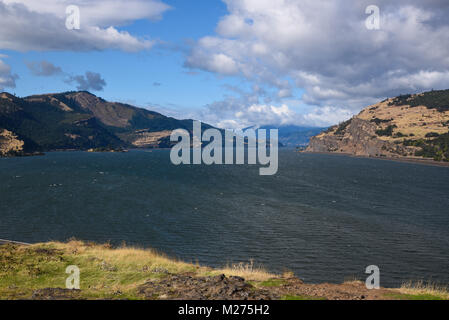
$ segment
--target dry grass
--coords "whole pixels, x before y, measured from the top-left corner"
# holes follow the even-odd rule
[[[65,243],[53,242],[28,246],[11,245],[0,248],[0,262],[6,266],[0,269],[0,299],[8,298],[29,298],[34,290],[46,288],[65,288],[65,281],[68,275],[64,272],[69,265],[74,265],[80,268],[80,283],[83,297],[88,299],[95,298],[108,298],[141,299],[138,293],[138,287],[150,279],[160,279],[172,274],[187,274],[200,277],[223,274],[230,276],[238,276],[250,281],[264,281],[277,277],[260,267],[255,267],[254,263],[233,265],[219,270],[182,261],[167,256],[154,250],[125,246],[113,248],[108,244],[102,245],[74,240]],[[20,297],[16,292],[21,292]]]
[[[423,296],[427,295],[431,296],[440,297],[443,299],[448,300],[449,298],[449,289],[447,286],[443,286],[433,283],[429,281],[428,282],[422,281],[414,282],[410,282],[404,283],[399,290],[401,293],[409,295],[423,295]]]
[[[366,283],[360,280],[355,279],[353,280],[347,280],[342,283],[346,285],[347,285],[364,286],[365,284]]]
[[[435,109],[429,109],[423,106],[414,107],[406,106],[388,106],[389,100],[364,109],[358,116],[361,119],[369,121],[374,117],[384,120],[394,119],[391,123],[383,125],[383,128],[390,124],[396,125],[398,127],[394,130],[394,134],[400,132],[406,135],[414,134],[413,140],[425,138],[426,134],[431,132],[435,132],[440,134],[444,134],[448,132],[448,128],[442,124],[449,120],[449,112],[440,112]],[[378,138],[387,141],[402,141],[404,138],[398,138],[383,136]],[[372,107],[376,107],[376,109],[372,111]]]
[[[357,285],[364,284],[364,281],[360,280],[356,275],[353,275],[345,277],[344,278],[343,284],[355,284]]]
[[[238,276],[250,281],[266,281],[271,279],[279,277],[266,271],[263,267],[259,266],[255,266],[254,261],[251,259],[249,263],[240,263],[229,265],[222,269],[216,270],[215,273],[224,274],[227,276]]]
[[[183,261],[169,257],[164,254],[152,249],[145,249],[136,247],[122,246],[118,248],[113,248],[107,244],[104,245],[90,244],[75,240],[67,243],[52,243],[56,248],[64,250],[69,254],[76,254],[87,257],[92,259],[104,261],[120,270],[127,270],[132,271],[137,269],[158,270],[165,270],[171,273],[194,272],[199,276],[210,274],[224,274],[228,276],[237,276],[242,277],[248,280],[261,281],[278,277],[266,271],[263,267],[255,265],[253,259],[248,263],[241,263],[229,265],[223,268],[214,270],[208,267],[201,266],[198,262],[194,263],[187,263]]]
[[[64,251],[68,254],[72,254],[99,261],[104,261],[109,264],[115,266],[121,270],[126,270],[147,269],[151,271],[152,269],[163,268],[170,272],[176,273],[185,271],[187,272],[197,268],[198,267],[167,256],[152,249],[145,249],[136,247],[122,246],[118,248],[113,248],[108,244],[101,245],[85,243],[80,241],[71,241],[67,243],[51,243],[56,248]]]

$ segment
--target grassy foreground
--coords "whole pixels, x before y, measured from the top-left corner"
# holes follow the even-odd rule
[[[151,250],[127,247],[112,248],[109,244],[101,245],[77,241],[71,241],[67,243],[52,242],[27,246],[14,244],[0,245],[0,299],[196,299],[228,299],[233,300],[248,299],[309,300],[343,299],[370,300],[386,299],[391,300],[434,300],[449,299],[447,290],[422,284],[415,286],[410,284],[399,289],[367,290],[363,283],[355,281],[337,285],[331,284],[307,285],[291,274],[277,275],[271,274],[250,264],[239,264],[220,269],[214,269],[173,259]],[[80,271],[80,290],[66,290],[66,267],[76,265]]]

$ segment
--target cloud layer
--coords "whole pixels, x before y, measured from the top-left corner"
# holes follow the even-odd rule
[[[252,82],[277,90],[271,97],[280,101],[290,97],[295,88],[306,89],[300,100],[307,105],[316,107],[317,113],[306,118],[319,120],[319,115],[330,123],[337,121],[332,115],[339,114],[344,117],[350,109],[353,113],[366,106],[388,96],[431,89],[449,88],[449,19],[449,2],[440,0],[419,1],[415,0],[377,1],[380,11],[380,30],[368,30],[364,24],[368,16],[365,11],[372,1],[362,0],[349,3],[344,0],[327,1],[321,0],[225,0],[229,13],[220,20],[216,29],[216,34],[198,39],[184,65],[193,69],[200,69],[226,76],[241,76]],[[238,112],[248,112],[254,105],[246,102],[234,115]],[[226,114],[226,107],[213,109]],[[259,121],[257,113],[253,120]],[[273,113],[267,112],[270,118]]]

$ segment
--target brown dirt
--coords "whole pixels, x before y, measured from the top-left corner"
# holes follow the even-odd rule
[[[341,284],[305,284],[294,279],[289,279],[286,283],[276,288],[272,288],[274,292],[278,291],[281,296],[291,295],[292,296],[298,296],[329,300],[386,300],[385,294],[390,293],[392,291],[387,289],[373,290],[368,290],[363,282],[353,282]]]
[[[366,289],[363,283],[355,282],[340,284],[321,284],[317,285],[305,284],[298,278],[280,279],[274,279],[281,284],[264,288],[258,284],[254,285],[250,284],[240,277],[227,277],[223,275],[212,277],[196,277],[189,275],[170,275],[161,280],[151,280],[142,285],[138,289],[139,293],[148,299],[179,300],[183,299],[192,300],[278,300],[284,297],[289,296],[301,297],[305,299],[342,300],[383,300],[387,299],[385,294],[393,292],[387,289],[371,290]]]

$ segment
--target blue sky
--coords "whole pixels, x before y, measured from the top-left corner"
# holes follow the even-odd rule
[[[108,100],[124,102],[181,118],[195,118],[221,127],[240,128],[252,125],[281,125],[328,126],[347,119],[369,105],[395,95],[449,87],[449,22],[445,18],[449,13],[449,5],[437,0],[421,1],[417,0],[377,1],[379,8],[377,17],[366,11],[371,0],[362,0],[349,4],[344,0],[173,0],[0,0],[0,89],[22,96],[43,93],[85,89]],[[79,30],[68,30],[65,26],[67,5],[76,5],[80,8],[81,25]],[[379,28],[374,30],[366,25],[373,19],[379,20]]]
[[[160,21],[138,20],[129,25],[119,28],[129,32],[134,35],[161,41],[153,49],[135,53],[128,53],[117,50],[107,50],[99,52],[27,52],[1,51],[9,56],[8,63],[12,69],[19,77],[16,82],[17,87],[12,90],[19,96],[25,96],[38,93],[59,92],[70,90],[76,90],[76,84],[68,84],[63,81],[64,77],[48,77],[44,78],[33,75],[26,65],[26,61],[49,61],[69,74],[78,74],[90,71],[100,73],[107,83],[103,90],[92,92],[112,101],[124,101],[141,106],[151,105],[188,107],[193,108],[201,107],[221,97],[225,90],[222,85],[227,84],[243,85],[236,79],[227,79],[205,72],[199,72],[194,75],[188,73],[192,70],[183,67],[185,53],[188,49],[187,45],[189,41],[193,41],[213,32],[219,18],[226,13],[226,6],[221,1],[211,0],[196,0],[194,5],[184,0],[164,1],[173,8],[168,10]]]

